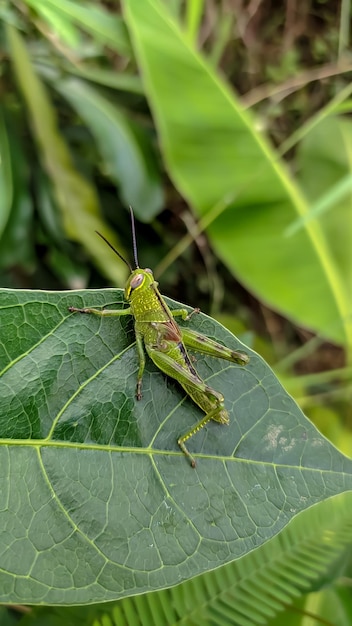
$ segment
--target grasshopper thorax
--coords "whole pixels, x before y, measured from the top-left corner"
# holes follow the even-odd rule
[[[138,268],[133,270],[128,279],[125,286],[125,297],[126,301],[130,301],[134,295],[139,295],[145,290],[149,288],[152,284],[156,283],[151,269],[148,268],[144,269]]]

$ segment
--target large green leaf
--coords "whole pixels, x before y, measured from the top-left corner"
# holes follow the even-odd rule
[[[133,124],[124,111],[120,109],[101,92],[86,82],[75,78],[56,79],[54,86],[71,104],[86,123],[95,138],[104,160],[105,167],[110,177],[119,185],[121,196],[127,206],[132,204],[134,212],[139,219],[149,221],[161,210],[163,202],[163,193],[154,155],[147,135],[142,133],[142,129]]]
[[[106,615],[98,619],[105,605],[98,605],[95,616],[86,614],[87,610],[93,611],[94,607],[86,608],[84,614],[81,610],[66,607],[55,609],[67,626],[74,626],[91,624],[105,626],[127,626],[131,624],[150,626],[150,615],[153,615],[153,626],[261,626],[272,622],[271,618],[279,613],[278,626],[287,625],[291,615],[295,616],[294,626],[298,625],[296,612],[292,605],[310,590],[316,591],[341,574],[341,566],[349,553],[352,529],[352,492],[325,501],[301,513],[277,536],[260,548],[233,562],[171,588],[120,600],[105,607]],[[52,616],[52,607],[36,609],[23,625],[39,626]],[[320,606],[307,608],[312,597],[308,596],[305,610],[316,616]],[[351,619],[341,622],[341,626],[351,624]],[[331,625],[340,622],[330,617]],[[322,618],[326,617],[326,607],[325,612],[319,611]]]
[[[188,446],[197,458],[197,469],[192,469],[175,441],[200,415],[200,410],[185,396],[176,382],[165,377],[148,361],[143,381],[143,398],[139,403],[134,399],[138,363],[131,320],[69,314],[67,306],[121,306],[122,291],[37,292],[4,290],[0,293],[1,310],[0,345],[0,455],[2,503],[0,514],[0,601],[7,602],[72,604],[98,602],[168,586],[238,558],[277,534],[297,513],[330,496],[352,489],[352,463],[327,441],[305,417],[260,357],[249,350],[251,361],[245,368],[197,354],[197,367],[202,377],[223,394],[232,420],[228,428],[212,422],[192,439]],[[230,346],[243,349],[239,341],[212,319],[200,314],[188,324]]]
[[[59,129],[55,110],[47,93],[44,85],[34,71],[24,43],[18,31],[11,26],[7,26],[6,32],[17,79],[30,113],[33,133],[39,149],[44,168],[51,182],[56,200],[66,232],[70,238],[82,243],[95,258],[105,274],[117,284],[121,284],[125,276],[125,271],[122,265],[116,263],[112,251],[108,249],[105,243],[95,235],[95,230],[104,231],[115,247],[122,248],[117,241],[116,235],[106,225],[100,212],[99,202],[95,188],[75,167],[68,147]]]
[[[11,208],[13,197],[13,186],[10,153],[8,142],[8,139],[3,117],[3,112],[0,108],[0,199],[0,237],[1,237],[5,228],[11,212]]]
[[[299,170],[298,174],[308,198],[314,203],[328,194],[331,189],[351,176],[352,164],[351,152],[352,148],[352,125],[349,119],[335,116],[326,118],[319,124],[315,126],[300,144],[297,155]],[[351,190],[345,193],[329,209],[317,217],[333,255],[336,266],[341,269],[341,274],[346,278],[346,298],[352,311],[352,293],[349,287],[352,283],[352,229]]]
[[[50,32],[51,37],[55,37],[63,42],[68,46],[78,49],[80,42],[80,34],[74,23],[74,21],[67,18],[66,14],[58,11],[56,7],[50,6],[50,0],[45,3],[37,0],[26,0],[26,2],[34,11],[38,13],[40,17],[48,23],[51,33]]]
[[[6,128],[9,140],[7,157],[11,175],[11,209],[5,229],[2,235],[0,249],[0,267],[25,266],[28,271],[33,264],[33,240],[28,236],[31,226],[33,210],[31,194],[28,189],[28,163],[23,152],[22,146],[19,140],[18,120],[7,114],[6,119]],[[6,200],[6,189],[0,189],[3,210]]]
[[[53,20],[55,15],[57,20],[65,21],[67,27],[71,29],[76,25],[93,36],[96,41],[100,41],[103,44],[109,46],[121,54],[129,56],[130,48],[128,37],[124,23],[120,16],[116,13],[108,12],[96,3],[92,2],[78,3],[72,0],[46,0],[44,10],[42,0],[25,0],[31,6],[48,17],[49,11]]]
[[[347,293],[350,284],[342,266],[338,265],[319,223],[311,221],[293,237],[285,238],[284,231],[295,219],[306,214],[309,205],[278,156],[257,128],[252,116],[244,110],[236,96],[190,42],[187,36],[159,0],[124,0],[126,21],[130,30],[148,98],[154,115],[169,172],[179,189],[191,204],[202,221],[219,256],[242,282],[264,301],[301,325],[308,326],[337,341],[352,343],[351,305]]]

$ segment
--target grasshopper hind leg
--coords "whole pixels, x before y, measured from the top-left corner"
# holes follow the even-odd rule
[[[160,370],[178,381],[193,401],[204,411],[205,415],[190,429],[178,439],[178,444],[182,451],[190,461],[192,467],[196,466],[195,460],[186,447],[185,442],[206,425],[211,420],[224,424],[229,424],[229,416],[224,406],[224,400],[223,395],[212,388],[205,383],[190,364],[186,367],[172,358],[167,354],[146,344],[146,349],[150,357]]]
[[[210,411],[205,415],[190,429],[180,437],[177,442],[180,448],[185,455],[189,460],[192,468],[196,468],[196,461],[187,448],[185,442],[198,432],[211,420],[217,421],[219,423],[225,425],[229,425],[229,416],[227,411],[222,403]]]

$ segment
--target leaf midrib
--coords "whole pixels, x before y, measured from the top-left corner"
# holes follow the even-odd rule
[[[36,449],[45,448],[63,448],[88,451],[92,450],[118,454],[125,453],[149,456],[164,456],[181,457],[187,463],[182,452],[175,450],[159,449],[148,447],[115,446],[92,443],[85,443],[44,439],[0,439],[0,446],[19,447],[32,447]],[[223,463],[233,462],[283,469],[295,469],[307,472],[317,473],[321,476],[321,473],[340,476],[351,476],[350,472],[302,466],[252,459],[245,459],[240,457],[232,456],[215,455],[202,453],[194,453],[195,458],[202,460],[206,460],[219,461]],[[189,471],[193,471],[191,467]]]

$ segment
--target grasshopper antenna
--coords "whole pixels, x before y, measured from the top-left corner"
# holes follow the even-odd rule
[[[139,267],[137,249],[136,235],[135,230],[135,226],[133,210],[131,206],[129,206],[131,219],[132,238],[133,248],[133,252],[134,260],[136,268],[137,270]]]
[[[96,231],[95,231],[98,236],[105,241],[105,242],[114,252],[128,267],[131,273],[133,272],[132,266],[130,264],[112,245],[100,232]]]

